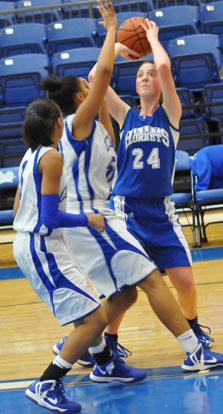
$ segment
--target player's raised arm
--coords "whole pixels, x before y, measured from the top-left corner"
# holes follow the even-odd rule
[[[98,59],[94,80],[87,97],[78,108],[73,123],[73,130],[74,136],[78,139],[82,139],[87,137],[91,131],[93,119],[97,114],[103,102],[111,77],[113,71],[114,57],[114,48],[117,25],[117,19],[111,2],[106,1],[104,6],[100,0],[98,2],[98,8],[100,12],[107,30],[107,34]],[[86,119],[86,112],[88,116]]]

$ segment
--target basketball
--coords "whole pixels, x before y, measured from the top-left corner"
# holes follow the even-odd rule
[[[121,43],[136,52],[140,53],[140,57],[143,57],[151,53],[152,50],[150,44],[147,39],[145,31],[140,24],[142,22],[146,19],[141,16],[136,16],[128,19],[123,22],[119,27],[117,33],[117,42]]]

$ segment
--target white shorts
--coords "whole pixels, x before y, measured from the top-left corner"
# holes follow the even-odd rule
[[[69,255],[63,237],[48,237],[37,234],[23,233],[17,233],[13,245],[13,252],[17,263],[23,273],[28,279],[31,285],[39,297],[44,301],[61,325],[64,325],[81,319],[95,310],[100,306],[100,302],[87,283],[86,279],[80,272]]]
[[[115,212],[105,205],[102,207],[97,206],[97,211],[101,213],[105,218],[106,222],[106,230],[100,233],[89,227],[84,227],[68,228],[64,229],[64,234],[67,245],[71,255],[75,258],[79,267],[86,275],[89,279],[99,297],[108,297],[128,286],[134,286],[141,280],[154,271],[156,267],[152,262],[141,245],[127,230],[125,222],[118,217]],[[74,208],[69,208],[69,212],[75,213]],[[93,210],[84,210],[87,215]]]

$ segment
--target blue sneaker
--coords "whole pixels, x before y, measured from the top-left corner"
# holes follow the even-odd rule
[[[30,385],[30,386],[25,392],[26,396],[35,403],[52,411],[59,414],[64,413],[69,414],[78,413],[81,409],[81,405],[75,402],[69,401],[65,396],[65,392],[64,387],[61,381],[52,380],[42,381],[37,380],[37,381]]]
[[[212,345],[212,342],[214,342],[214,339],[208,335],[211,333],[211,329],[209,327],[198,324],[197,324],[192,328],[198,340],[198,342],[202,344],[205,348],[210,349]],[[205,332],[202,328],[206,330],[208,331],[206,332]]]
[[[140,381],[146,378],[146,371],[141,369],[136,368],[126,365],[122,359],[118,357],[114,357],[105,364],[99,365],[96,363],[90,375],[90,379],[95,382],[117,382],[131,383]]]
[[[87,350],[76,362],[80,365],[85,367],[88,368],[93,367],[95,363],[95,360],[92,354]],[[63,346],[67,338],[67,336],[65,336],[65,337],[58,342],[58,343],[53,346],[52,350],[55,355],[59,354],[59,353]]]
[[[67,339],[67,336],[66,336],[63,338],[56,344],[52,347],[52,352],[56,355],[58,355],[62,348],[64,344]]]
[[[187,353],[183,365],[180,367],[185,371],[191,371],[189,372],[204,370],[214,368],[218,366],[223,366],[223,355],[219,353],[212,352],[208,350],[200,343],[199,344],[195,350],[195,351],[191,353]]]
[[[127,358],[127,357],[132,355],[132,352],[130,351],[119,343],[118,343],[117,339],[115,339],[105,334],[104,337],[108,346],[112,352],[115,358],[117,356],[123,358]]]

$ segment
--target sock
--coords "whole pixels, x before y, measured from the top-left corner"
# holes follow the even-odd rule
[[[106,343],[105,339],[103,338],[101,343],[98,346],[92,347],[90,349],[93,354],[96,361],[98,365],[103,365],[112,359],[113,357],[112,353]]]
[[[193,328],[193,330],[197,327],[198,323],[198,318],[197,316],[193,319],[187,319],[188,322],[192,330]]]
[[[190,353],[194,351],[198,345],[198,340],[192,329],[189,330],[180,335],[176,338],[178,342],[186,353],[189,352],[191,352]]]
[[[51,380],[49,379],[57,380],[61,379],[64,376],[69,372],[72,367],[72,364],[66,361],[58,355],[57,355],[53,361],[48,367],[40,378],[40,381]]]
[[[110,334],[106,332],[105,331],[104,336],[112,339],[116,342],[118,341],[118,334]]]

